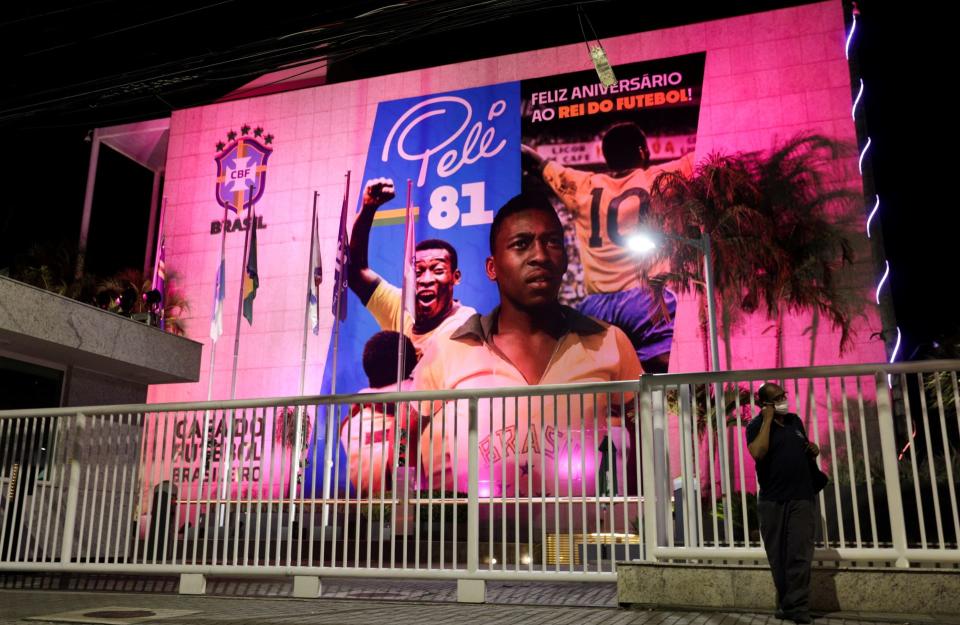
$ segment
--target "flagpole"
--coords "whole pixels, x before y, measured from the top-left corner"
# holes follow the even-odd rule
[[[322,527],[326,528],[329,521],[329,505],[325,502],[330,499],[333,440],[333,422],[331,413],[335,408],[335,404],[327,404],[326,409],[323,469],[323,489],[322,496],[325,501],[322,512]],[[347,271],[347,266],[341,266],[339,275],[335,271],[334,296],[337,300],[337,306],[334,311],[333,344],[331,383],[331,396],[336,394],[337,365],[339,342],[341,298],[346,296],[345,290],[342,289],[345,278],[343,273]],[[349,169],[345,176],[345,188],[342,212],[347,209],[351,173]],[[340,256],[339,239],[344,233],[342,227],[338,234],[338,257]],[[343,241],[341,245],[347,245],[347,241]]]
[[[212,400],[213,381],[216,351],[216,340],[212,338],[211,343],[209,366],[208,388],[207,397],[208,402]]]
[[[243,265],[241,273],[242,277],[238,297],[238,304],[233,359],[232,377],[230,399],[235,399],[238,368],[238,357],[239,351],[242,310],[244,295],[244,285],[247,275],[247,269],[246,265],[248,261],[247,256],[249,249],[251,234],[256,226],[256,219],[255,212],[252,200],[255,186],[250,184],[249,200],[250,206],[249,224],[245,233],[244,250],[242,260]]]
[[[397,366],[397,392],[402,392],[402,382],[405,377],[404,367],[405,361],[406,342],[404,338],[407,292],[413,286],[408,284],[407,266],[410,261],[409,257],[413,249],[408,250],[409,235],[412,224],[412,208],[412,179],[407,179],[407,192],[406,211],[404,231],[404,242],[402,248],[403,259],[401,266],[401,298]]]
[[[316,278],[313,274],[314,243],[316,228],[318,192],[315,190],[313,200],[313,208],[312,213],[308,262],[307,297],[304,320],[303,337],[301,357],[301,370],[299,388],[299,395],[303,396],[305,388],[305,380],[308,340],[310,320],[310,305],[311,285],[315,282]],[[319,291],[317,295],[319,300]],[[319,301],[317,306],[319,310]]]
[[[209,430],[211,410],[207,408],[204,412],[201,453],[199,457],[200,463],[200,468],[197,494],[198,500],[203,497],[210,497],[210,486],[208,483],[205,495],[203,489],[206,483],[209,460],[208,460]],[[221,252],[218,262],[217,273],[218,278],[214,286],[215,290],[222,288],[225,282],[225,265],[224,260],[228,213],[228,203],[224,202],[224,214],[222,223]],[[217,339],[211,336],[207,402],[211,401],[213,388],[216,354]],[[219,304],[219,293],[215,293],[214,304],[214,318],[216,314],[216,308]]]
[[[311,297],[312,293],[311,287],[316,279],[313,264],[315,251],[314,246],[315,240],[318,192],[314,191],[310,236],[310,243],[308,259],[308,275],[301,358],[301,367],[299,389],[299,395],[303,397],[305,386],[306,362],[310,320]],[[296,496],[296,479],[299,474],[300,456],[302,445],[302,430],[303,416],[307,407],[300,405],[296,414],[294,447],[292,451],[290,489],[289,496],[291,502],[289,507],[290,531],[292,531],[292,521],[296,514],[296,504],[292,502]],[[319,299],[319,290],[316,295]],[[319,311],[319,300],[317,306]]]
[[[214,374],[214,370],[217,339],[212,339],[211,341],[209,373],[208,384],[207,401],[211,401],[212,397]],[[219,275],[221,267],[225,268],[224,258],[225,256],[225,245],[227,228],[228,212],[228,203],[224,202],[224,214],[222,223],[221,252],[217,271]],[[225,284],[225,275],[220,275],[219,278],[219,284],[214,285],[215,289],[222,288]],[[204,432],[206,432],[206,423]]]
[[[235,399],[238,365],[239,344],[241,324],[243,297],[243,286],[247,273],[247,256],[249,249],[251,234],[256,226],[256,218],[252,200],[255,187],[251,184],[249,188],[249,201],[250,205],[249,222],[245,236],[243,258],[242,277],[238,299],[237,319],[234,348],[232,377],[230,399]],[[230,480],[231,466],[231,453],[233,445],[233,430],[235,409],[231,411],[228,421],[226,435],[223,446],[223,461],[224,471],[222,477],[220,500],[225,500],[227,496],[227,486]],[[221,502],[218,512],[218,525],[222,527],[224,519],[225,505]]]
[[[253,200],[254,184],[249,186],[249,198],[250,208],[249,225],[245,234],[244,250],[242,260],[243,267],[241,273],[242,278],[239,293],[232,376],[230,400],[234,399],[236,387],[240,331],[241,327],[240,323],[243,299],[243,285],[247,272],[246,267],[248,250],[251,232],[256,226],[255,214],[253,208]],[[228,416],[222,413],[221,419],[228,418],[226,436],[221,447],[223,451],[223,473],[219,498],[221,502],[218,507],[217,526],[222,527],[224,522],[225,514],[225,505],[223,501],[227,496],[228,485],[231,475],[231,453],[233,446],[233,428],[235,411],[233,409]],[[242,200],[241,205],[238,209],[238,216],[242,214]],[[225,279],[220,282],[225,285]]]

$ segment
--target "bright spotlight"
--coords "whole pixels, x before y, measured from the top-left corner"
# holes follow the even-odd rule
[[[657,246],[655,241],[650,235],[643,233],[638,233],[629,237],[627,243],[630,250],[639,254],[646,254],[652,252]]]

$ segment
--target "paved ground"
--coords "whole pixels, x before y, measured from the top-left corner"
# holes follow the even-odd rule
[[[4,576],[0,580],[0,625],[43,623],[26,618],[80,609],[91,610],[122,606],[126,608],[192,610],[197,613],[149,621],[164,625],[259,625],[272,623],[294,625],[418,625],[471,623],[505,625],[774,625],[784,623],[771,615],[717,612],[643,611],[617,609],[613,584],[583,584],[487,583],[487,605],[456,604],[454,583],[444,582],[381,580],[325,580],[322,598],[311,600],[289,598],[290,584],[285,581],[250,579],[228,579],[210,580],[207,597],[176,596],[176,579],[93,576]],[[818,625],[871,625],[875,623],[960,623],[960,619],[896,618],[850,614],[830,614],[816,619]]]
[[[616,607],[616,589],[614,583],[533,583],[489,582],[487,586],[487,603],[595,607]],[[45,590],[176,594],[179,578],[175,576],[157,577],[109,575],[9,575],[0,575],[0,590]],[[351,599],[410,600],[414,601],[456,603],[456,582],[421,580],[326,578],[322,584],[322,599]],[[273,578],[239,577],[239,578],[208,578],[207,594],[213,596],[242,597],[290,597],[292,590],[291,579]]]

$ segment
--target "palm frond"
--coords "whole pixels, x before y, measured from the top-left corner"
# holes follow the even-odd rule
[[[659,175],[652,185],[650,218],[656,227],[686,238],[699,238],[702,232],[710,237],[717,299],[727,325],[737,322],[736,310],[751,312],[762,308],[773,319],[787,310],[797,312],[817,310],[841,333],[841,352],[850,347],[852,322],[861,306],[849,294],[856,291],[841,288],[838,276],[853,260],[853,248],[848,237],[855,219],[850,209],[863,199],[861,194],[837,184],[840,159],[855,153],[853,147],[819,134],[799,134],[763,153],[710,154],[698,164],[690,177],[676,171]],[[697,292],[704,296],[703,263],[699,249],[671,240],[664,244],[660,259],[670,266],[664,281],[680,293]]]

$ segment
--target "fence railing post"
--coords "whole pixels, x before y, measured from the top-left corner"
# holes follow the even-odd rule
[[[468,490],[467,513],[467,567],[468,579],[458,579],[458,587],[457,596],[459,602],[474,603],[483,603],[485,599],[485,580],[470,578],[478,573],[479,565],[479,448],[478,423],[478,400],[475,396],[468,399]]]
[[[697,499],[699,495],[698,478],[698,469],[695,465],[693,446],[699,443],[690,385],[684,384],[679,387],[680,408],[678,412],[678,426],[682,448],[681,453],[682,470],[681,487],[681,503],[676,506],[682,516],[683,544],[691,546],[698,544],[699,538],[698,522],[696,518],[697,504]],[[674,493],[676,493],[676,481],[674,481]]]
[[[287,535],[288,548],[287,553],[287,564],[290,565],[292,557],[294,541],[293,531],[297,515],[297,508],[296,499],[299,484],[302,440],[302,425],[303,417],[306,413],[306,406],[300,405],[295,409],[295,427],[294,446],[291,452],[289,487],[288,491],[289,495]],[[302,540],[302,528],[298,528],[298,542]],[[301,582],[307,584],[306,588],[310,588],[308,582]],[[284,421],[286,418],[286,412],[284,412]],[[312,589],[305,591],[312,593]]]
[[[645,561],[657,561],[654,552],[658,544],[658,534],[655,467],[654,450],[654,440],[652,391],[645,379],[647,374],[640,376],[640,411],[641,445],[641,466],[643,511],[644,549]]]
[[[334,430],[333,423],[333,413],[335,408],[339,412],[339,404],[326,404],[324,412],[325,416],[324,429],[324,444],[322,472],[322,497],[323,501],[321,526],[323,529],[322,540],[326,540],[330,526],[330,508],[329,499],[334,491],[331,487],[331,480],[333,476],[333,434]],[[320,410],[319,403],[316,408],[318,415]],[[314,498],[315,496],[315,485],[314,487]]]
[[[898,556],[896,563],[896,567],[909,568],[909,562],[907,555],[907,542],[903,510],[903,502],[900,487],[893,411],[890,395],[887,391],[887,374],[883,372],[875,372],[875,379],[877,402],[878,429],[880,435],[885,484],[893,547]]]
[[[60,553],[60,564],[69,564],[72,558],[79,494],[80,476],[81,472],[78,452],[82,444],[81,438],[86,426],[86,418],[84,414],[78,412],[74,420],[75,427],[68,443],[65,456],[69,467],[65,516]]]

